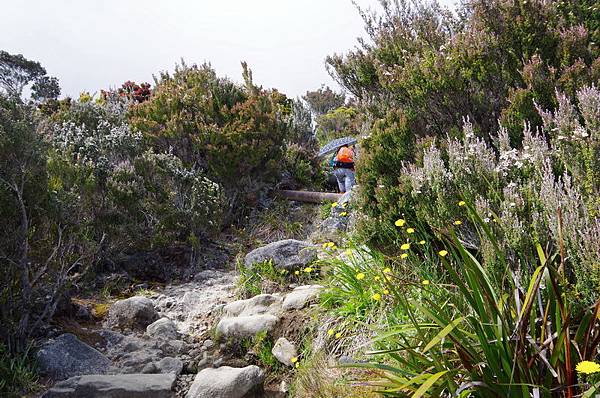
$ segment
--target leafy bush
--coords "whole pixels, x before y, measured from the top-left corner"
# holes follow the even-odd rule
[[[276,90],[266,91],[253,84],[250,70],[244,65],[245,86],[239,86],[226,79],[217,77],[209,65],[195,66],[182,65],[177,67],[174,74],[162,73],[150,100],[131,108],[130,121],[135,130],[141,132],[154,148],[165,150],[172,148],[173,154],[179,157],[185,166],[204,170],[208,177],[221,184],[229,202],[228,215],[243,213],[246,205],[255,205],[259,199],[258,195],[266,188],[272,187],[279,178],[286,165],[285,155],[287,142],[305,142],[306,134],[297,130],[307,127],[294,122],[301,114],[290,100]],[[287,160],[295,176],[305,180],[311,177],[309,170],[312,166],[307,158],[299,162],[288,156]]]
[[[120,100],[105,100],[100,103],[89,101],[72,103],[70,108],[55,114],[47,131],[52,147],[49,157],[50,186],[63,203],[71,207],[68,213],[73,224],[78,226],[82,234],[98,241],[104,236],[109,247],[119,251],[128,248],[148,248],[174,241],[184,241],[190,236],[198,238],[208,236],[220,229],[222,199],[220,187],[208,179],[199,171],[184,167],[180,159],[170,153],[158,153],[146,145],[141,134],[130,129],[125,114],[128,105]]]

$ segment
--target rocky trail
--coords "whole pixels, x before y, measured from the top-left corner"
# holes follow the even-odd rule
[[[272,354],[284,367],[293,368],[298,355],[297,334],[307,310],[317,299],[322,286],[292,284],[271,294],[260,294],[245,300],[236,300],[236,284],[237,274],[234,269],[214,268],[199,272],[190,282],[165,286],[158,291],[117,301],[111,305],[101,328],[89,331],[81,339],[67,332],[47,341],[38,352],[38,362],[43,373],[57,382],[41,396],[47,398],[79,397],[146,398],[162,397],[215,398],[287,397],[289,382],[269,375],[256,359],[256,354],[243,345],[261,333],[267,333],[273,340]],[[286,239],[257,248],[246,255],[244,264],[248,267],[269,259],[277,269],[287,272],[305,267],[317,259],[317,246],[307,241]],[[321,224],[323,236],[341,229],[339,220],[327,219]]]

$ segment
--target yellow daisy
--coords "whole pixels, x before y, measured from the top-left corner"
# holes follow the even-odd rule
[[[363,273],[357,273],[359,274],[355,274],[357,275],[355,276],[357,280],[363,280],[365,278],[365,274]]]
[[[405,259],[409,256],[408,255],[407,253],[403,253],[400,257],[402,258],[400,259]]]
[[[405,220],[403,219],[399,219],[395,221],[395,225],[399,227],[401,227],[405,225]]]
[[[465,201],[462,201],[462,200],[458,202],[458,206],[465,206],[466,202],[465,204]]]
[[[372,299],[376,301],[380,301],[381,299],[381,294],[377,293],[375,293],[374,295],[373,293]]]
[[[576,366],[576,371],[580,373],[587,374],[591,374],[595,373],[600,372],[600,364],[597,363],[592,361],[581,361],[583,362],[579,362]]]
[[[413,228],[407,228],[406,231],[408,234],[411,234],[415,232],[415,229]]]
[[[404,243],[401,247],[400,246],[401,250],[409,250],[410,248],[410,243]]]
[[[444,257],[449,253],[446,250],[442,250],[437,253],[442,257]]]

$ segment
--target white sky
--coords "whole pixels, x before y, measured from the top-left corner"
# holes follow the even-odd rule
[[[152,75],[162,70],[171,70],[182,57],[189,64],[209,61],[220,76],[225,75],[237,81],[241,80],[241,60],[247,61],[252,70],[255,82],[267,88],[277,88],[290,96],[298,96],[323,84],[337,87],[325,70],[324,60],[327,55],[346,52],[355,46],[357,37],[364,36],[363,23],[351,0],[57,0],[0,0],[1,19],[0,30],[0,49],[22,54],[29,59],[39,61],[51,75],[59,78],[63,95],[77,96],[82,91],[97,92],[101,89],[118,86],[127,80],[152,82]],[[378,0],[355,0],[363,8],[378,8]],[[444,0],[445,4],[453,4],[454,0]]]

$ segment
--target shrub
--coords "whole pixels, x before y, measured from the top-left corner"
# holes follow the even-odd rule
[[[244,74],[247,83],[243,87],[223,78],[218,78],[210,65],[190,66],[183,64],[177,67],[174,74],[163,73],[158,80],[151,99],[132,108],[130,114],[130,121],[136,131],[140,131],[155,149],[165,151],[172,147],[173,153],[182,160],[184,166],[204,170],[208,176],[222,186],[229,203],[228,220],[235,214],[244,213],[245,206],[257,204],[261,192],[270,187],[278,180],[285,165],[286,139],[300,142],[305,140],[305,135],[294,129],[294,104],[277,90],[267,91],[255,86],[251,77],[251,71],[245,67]],[[291,169],[309,168],[309,162],[301,165],[294,164]]]
[[[176,241],[184,241],[191,236],[198,238],[209,236],[219,230],[221,221],[222,194],[219,186],[204,176],[200,171],[184,167],[180,159],[170,153],[158,153],[144,143],[142,135],[129,129],[125,115],[128,106],[121,101],[107,100],[99,104],[91,101],[74,102],[68,110],[55,114],[47,131],[52,147],[49,156],[50,185],[62,204],[69,207],[68,215],[72,224],[78,226],[81,234],[99,242],[104,235],[108,247],[116,251],[131,248],[143,249]]]

